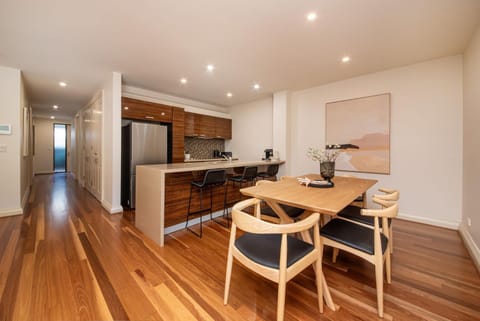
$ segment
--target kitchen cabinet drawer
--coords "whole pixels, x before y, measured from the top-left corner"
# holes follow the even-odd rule
[[[153,103],[139,100],[123,97],[122,100],[122,118],[135,119],[154,121],[163,122],[172,122],[172,107],[160,104]]]
[[[190,137],[215,138],[227,139],[231,139],[231,119],[222,118],[199,114],[185,112],[185,136]]]
[[[218,138],[227,139],[231,139],[232,137],[232,121],[231,119],[221,118],[216,118],[215,121],[216,121],[215,132],[215,137]]]

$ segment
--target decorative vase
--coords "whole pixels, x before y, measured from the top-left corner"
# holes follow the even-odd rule
[[[335,170],[335,162],[331,161],[326,161],[328,162],[320,162],[320,173],[323,178],[329,182],[331,182],[331,180],[334,176]]]

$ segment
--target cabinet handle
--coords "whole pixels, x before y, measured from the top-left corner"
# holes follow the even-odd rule
[[[145,116],[146,119],[154,119],[154,117],[152,116]]]

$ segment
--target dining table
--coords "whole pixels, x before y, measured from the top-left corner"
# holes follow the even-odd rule
[[[334,216],[351,203],[370,188],[377,183],[377,180],[346,176],[336,176],[331,180],[334,186],[309,184],[301,183],[299,179],[303,181],[321,181],[323,178],[318,174],[308,174],[297,177],[285,177],[278,181],[267,184],[259,184],[255,186],[244,188],[240,190],[243,195],[263,200],[272,208],[279,217],[281,223],[291,223],[295,220],[288,216],[280,204],[282,204],[304,209],[306,214],[311,213],[320,213],[321,215]],[[322,285],[325,302],[330,309],[335,311],[336,309],[323,273],[322,274]],[[304,241],[312,243],[311,233],[305,232],[301,234]]]

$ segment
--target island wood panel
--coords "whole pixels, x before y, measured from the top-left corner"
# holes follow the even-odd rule
[[[179,163],[184,161],[184,137],[185,113],[183,108],[172,107],[172,163]]]
[[[188,203],[190,192],[191,181],[201,181],[206,171],[196,171],[194,172],[187,172],[166,174],[165,183],[165,227],[171,226],[185,221],[188,208]],[[223,210],[224,208],[224,200],[225,186],[221,186],[213,188],[213,212]],[[239,200],[242,196],[239,190],[240,188],[238,184],[234,185],[229,181],[227,196],[227,202],[230,204],[236,200]],[[192,193],[191,208],[191,213],[200,209],[200,194],[198,189],[194,188]],[[203,208],[208,208],[210,205],[210,193],[209,189],[205,188],[203,194]],[[203,215],[208,214],[207,210]]]

